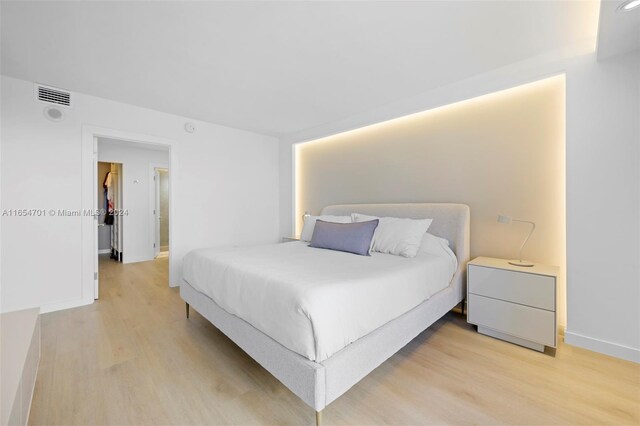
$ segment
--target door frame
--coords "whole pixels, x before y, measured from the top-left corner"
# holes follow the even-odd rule
[[[81,233],[82,261],[81,275],[82,305],[92,304],[99,294],[99,283],[97,277],[97,255],[98,251],[97,228],[97,216],[90,214],[84,214],[84,212],[94,212],[97,205],[97,138],[101,137],[168,148],[169,168],[170,172],[169,179],[169,279],[168,285],[172,287],[173,257],[173,239],[171,222],[174,215],[173,196],[172,189],[176,168],[173,162],[172,147],[174,143],[172,140],[154,136],[89,125],[82,125],[81,182]]]
[[[98,271],[99,263],[99,230],[98,228],[99,224],[98,215],[94,213],[94,234],[93,234],[95,245],[95,252],[93,257],[94,263],[94,299],[99,299],[99,275]],[[98,139],[95,135],[93,138],[93,186],[96,192],[93,198],[93,211],[97,212],[99,207],[98,200],[99,191],[98,190],[98,162],[97,153]]]
[[[152,203],[150,213],[152,220],[153,228],[150,234],[152,236],[154,248],[154,259],[160,254],[160,220],[159,222],[160,200],[159,169],[169,172],[169,180],[170,178],[170,170],[167,164],[155,163],[150,165],[150,181],[152,186],[150,189],[152,194],[154,194],[154,203]],[[169,233],[171,229],[171,213],[169,216]],[[171,203],[171,195],[169,192],[169,203]],[[172,243],[170,239],[169,244]]]

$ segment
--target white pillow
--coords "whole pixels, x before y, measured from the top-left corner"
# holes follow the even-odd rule
[[[416,219],[385,217],[380,218],[356,213],[352,213],[352,218],[353,222],[361,222],[379,219],[379,224],[374,234],[372,242],[371,251],[399,255],[405,257],[412,258],[416,256],[421,245],[422,239],[432,222],[432,219]]]
[[[423,237],[419,252],[420,255],[433,255],[441,257],[448,257],[452,263],[453,271],[458,271],[458,262],[455,255],[449,246],[449,241],[446,239],[438,237],[428,232],[426,232]]]
[[[350,216],[319,215],[321,216],[307,216],[304,221],[303,227],[300,239],[303,241],[311,241],[311,240],[315,226],[316,220],[320,219],[327,222],[342,223],[352,223],[352,217]]]
[[[446,239],[438,237],[428,232],[426,232],[423,237],[419,250],[420,253],[426,253],[439,255],[443,253],[443,251],[450,251],[449,246],[449,241]]]

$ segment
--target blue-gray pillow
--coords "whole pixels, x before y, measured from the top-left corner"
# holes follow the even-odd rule
[[[354,223],[341,223],[327,222],[317,219],[309,247],[328,249],[352,253],[365,256],[369,256],[371,243],[375,230],[378,227],[379,219],[369,221]]]

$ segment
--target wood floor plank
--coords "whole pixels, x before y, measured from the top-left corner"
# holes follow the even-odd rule
[[[184,306],[177,289],[168,287],[168,259],[123,265],[102,257],[100,261],[100,300],[89,306],[42,315],[42,354],[29,423],[33,425],[137,425],[180,424],[185,425],[226,424],[313,425],[315,420],[313,411],[205,319],[192,309],[191,319],[185,319]],[[325,425],[510,424],[546,425],[589,424],[640,424],[640,365],[561,344],[553,357],[478,334],[458,313],[452,312],[436,323],[323,411]]]

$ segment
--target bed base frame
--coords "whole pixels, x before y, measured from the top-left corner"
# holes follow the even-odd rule
[[[449,239],[452,249],[457,257],[459,265],[450,285],[415,308],[349,345],[322,362],[314,362],[286,348],[242,319],[228,313],[217,305],[212,299],[201,293],[185,282],[180,286],[180,295],[186,303],[186,314],[188,319],[190,306],[195,309],[314,410],[316,414],[316,423],[320,425],[322,418],[322,410],[457,305],[463,301],[466,293],[466,264],[469,259],[469,209],[466,205],[454,204],[430,204],[380,204],[331,206],[323,209],[322,214],[348,214],[355,212],[371,215],[435,219],[429,231],[436,235]]]

